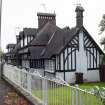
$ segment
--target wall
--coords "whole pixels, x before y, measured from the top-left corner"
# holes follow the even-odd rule
[[[89,62],[87,58],[86,51],[84,48],[84,33],[81,31],[79,34],[79,50],[80,51],[76,50],[76,71],[72,72],[65,72],[65,79],[67,82],[74,83],[76,79],[75,76],[75,72],[82,72],[83,74],[83,80],[86,82],[100,81],[99,70],[97,69],[91,70],[87,70],[88,66],[87,68],[88,64],[87,66],[88,63],[86,62]],[[62,77],[64,80],[64,72],[61,73],[57,72],[56,75]],[[99,52],[98,55],[97,60],[99,66]],[[92,63],[93,61],[90,62]],[[92,60],[94,59],[90,59]],[[69,63],[70,65],[70,62]]]
[[[100,79],[99,70],[91,70],[87,72],[88,73],[83,76],[87,75],[87,79],[86,77],[87,81],[85,82],[92,81],[90,82],[95,82],[100,81]]]

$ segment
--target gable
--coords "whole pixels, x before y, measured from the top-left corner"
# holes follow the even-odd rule
[[[84,34],[84,48],[97,48],[97,50],[101,53],[99,54],[104,54],[100,47],[99,46],[96,42],[88,32],[83,26],[82,30]]]

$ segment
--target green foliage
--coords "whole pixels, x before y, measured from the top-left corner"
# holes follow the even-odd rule
[[[105,13],[102,17],[102,20],[101,20],[99,25],[100,29],[100,33],[98,34],[102,34],[105,30]],[[102,38],[100,44],[103,45],[104,45],[104,51],[105,49],[105,38]],[[101,60],[101,64],[105,64],[105,53],[103,57]]]
[[[99,26],[100,28],[100,33],[98,34],[102,34],[105,30],[105,14],[104,14],[101,21],[100,22]]]
[[[102,105],[105,105],[105,88],[103,87],[96,86],[92,89],[92,93],[93,92],[96,97],[97,95],[98,102],[100,102],[101,100]],[[96,103],[99,105],[101,103]]]
[[[105,64],[105,54],[103,55],[101,55],[100,58],[100,62],[101,64]]]

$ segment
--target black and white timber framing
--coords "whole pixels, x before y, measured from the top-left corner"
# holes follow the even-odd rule
[[[100,63],[100,55],[104,53],[102,51],[100,48],[88,32],[83,25],[83,13],[84,9],[80,6],[76,6],[76,27],[72,28],[67,27],[62,29],[57,26],[56,25],[56,16],[54,12],[54,14],[46,13],[39,13],[37,14],[38,18],[38,29],[25,28],[19,33],[19,37],[17,37],[17,43],[13,51],[12,55],[9,53],[10,56],[6,59],[8,59],[11,55],[13,60],[14,58],[16,65],[17,65],[28,68],[33,68],[39,70],[39,72],[43,75],[51,77],[52,76],[58,76],[71,83],[75,83],[75,73],[78,72],[83,73],[83,80],[87,82],[98,81],[100,81],[99,71]]]

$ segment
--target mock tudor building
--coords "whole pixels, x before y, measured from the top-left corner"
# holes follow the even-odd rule
[[[13,49],[14,49],[16,44],[10,43],[12,44],[8,44],[6,47],[8,51],[8,53],[6,53],[6,62],[12,64],[14,63],[14,58]]]
[[[18,62],[17,64],[22,66],[23,67],[34,68],[39,70],[39,72],[43,75],[50,76],[58,76],[71,83],[74,83],[76,79],[75,78],[75,73],[83,73],[83,80],[87,82],[98,81],[100,81],[99,69],[100,61],[100,55],[104,53],[102,51],[100,48],[89,33],[88,32],[83,25],[83,14],[84,10],[82,6],[77,6],[75,11],[76,13],[76,27],[72,28],[67,27],[63,28],[58,27],[56,24],[56,14],[46,13],[37,13],[38,19],[38,28],[32,29],[23,29],[23,31],[19,33],[19,35],[17,39],[19,39],[17,44],[14,49],[15,55],[17,55],[16,60]],[[17,51],[17,47],[18,45],[18,49]]]

